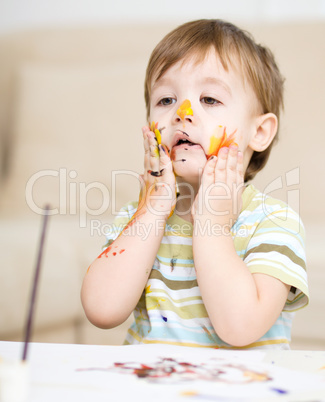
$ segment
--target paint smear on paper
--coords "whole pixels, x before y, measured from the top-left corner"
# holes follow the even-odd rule
[[[185,361],[180,361],[174,358],[168,357],[164,357],[153,363],[129,362],[115,362],[113,366],[106,368],[106,370],[123,374],[129,374],[152,381],[158,382],[167,380],[171,383],[178,383],[183,381],[196,380],[219,382],[226,384],[234,384],[265,383],[273,380],[264,370],[253,370],[245,365],[228,363],[223,360],[213,359],[204,363],[199,364],[195,364]],[[76,369],[77,371],[96,370],[95,368]],[[194,393],[183,396],[195,396],[195,390]],[[103,370],[101,367],[97,370]]]
[[[184,100],[180,106],[177,111],[177,115],[183,120],[184,120],[186,116],[193,116],[193,111],[191,107],[191,102],[187,99],[185,100]]]
[[[260,382],[263,381],[267,381],[269,378],[267,374],[268,373],[262,373],[256,372],[249,370],[247,370],[243,372],[244,377],[248,378],[249,382],[254,381]]]
[[[289,392],[283,389],[273,387],[269,389],[271,389],[271,390],[279,394],[283,395],[288,393]]]
[[[186,390],[179,393],[181,394],[179,395],[184,396],[188,396],[192,397],[195,396],[199,396],[199,395],[198,391],[188,390]]]

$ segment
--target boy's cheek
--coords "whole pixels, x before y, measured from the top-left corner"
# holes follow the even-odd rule
[[[239,133],[236,135],[235,140],[238,146],[238,150],[242,152],[243,153],[246,151],[249,146],[249,139],[248,135],[246,138],[243,134]]]
[[[232,145],[238,145],[236,139],[236,131],[238,130],[235,130],[229,134],[229,132],[225,126],[219,125],[214,129],[213,133],[210,137],[209,140],[209,144],[208,148],[204,147],[205,151],[206,149],[206,154],[208,158],[213,155],[217,156],[221,148],[228,147]]]

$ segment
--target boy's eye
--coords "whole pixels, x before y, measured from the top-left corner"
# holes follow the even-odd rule
[[[158,106],[159,105],[167,106],[173,104],[175,101],[175,99],[171,98],[164,98],[162,99],[158,102]]]
[[[221,102],[211,97],[203,97],[202,100],[202,102],[209,105],[213,105],[220,104]]]

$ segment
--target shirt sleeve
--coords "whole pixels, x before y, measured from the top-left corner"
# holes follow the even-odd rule
[[[127,225],[135,213],[136,212],[138,203],[136,202],[130,202],[121,208],[120,212],[116,216],[112,224],[108,226],[105,235],[107,241],[103,247],[104,248],[108,247],[120,234]]]
[[[248,245],[244,260],[251,273],[263,273],[274,277],[291,286],[291,288],[283,311],[295,311],[307,305],[309,301],[309,297],[306,266],[305,243],[305,230],[300,218],[292,209],[287,206],[278,209],[269,214],[264,216],[259,223]]]

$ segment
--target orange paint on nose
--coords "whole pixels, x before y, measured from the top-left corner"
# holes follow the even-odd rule
[[[177,115],[183,120],[185,119],[185,117],[189,115],[193,116],[193,111],[191,107],[191,102],[187,99],[183,101],[183,102],[180,106],[177,111]]]

